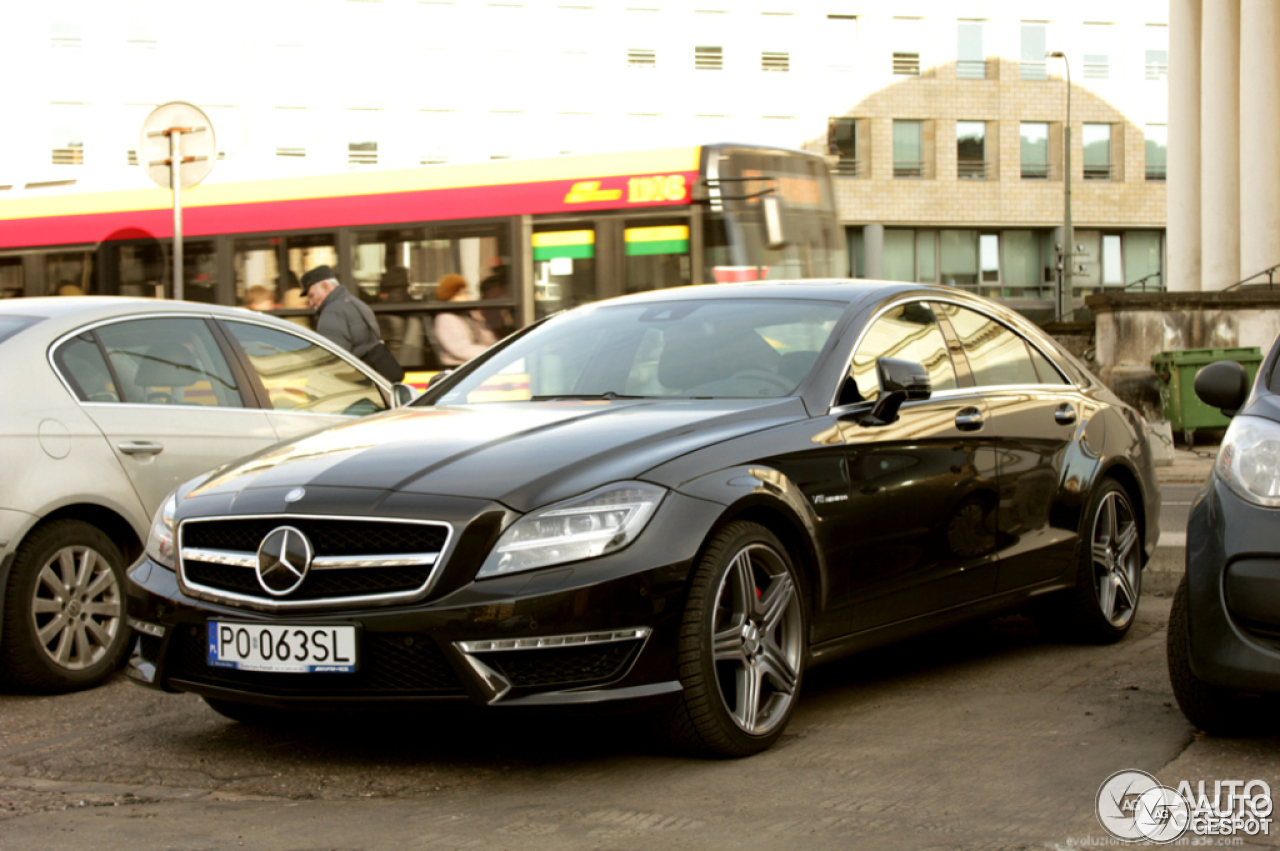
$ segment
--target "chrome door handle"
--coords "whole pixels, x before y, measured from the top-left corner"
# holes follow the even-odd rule
[[[1071,425],[1075,423],[1077,419],[1076,410],[1070,405],[1065,403],[1057,408],[1054,413],[1054,418],[1057,423],[1061,425]]]
[[[155,455],[159,454],[163,451],[164,447],[162,443],[149,441],[126,441],[116,445],[122,454],[133,456],[142,455]]]
[[[962,431],[975,431],[981,429],[984,424],[984,418],[982,412],[976,407],[967,407],[958,412],[955,418],[955,424],[957,428]]]

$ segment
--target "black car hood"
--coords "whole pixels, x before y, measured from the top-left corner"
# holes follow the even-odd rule
[[[362,419],[285,443],[221,469],[198,487],[200,496],[232,496],[248,489],[302,486],[363,488],[411,494],[425,494],[498,501],[521,513],[611,482],[636,478],[655,466],[702,447],[805,417],[802,400],[790,398],[762,400],[697,400],[575,401],[400,409]]]

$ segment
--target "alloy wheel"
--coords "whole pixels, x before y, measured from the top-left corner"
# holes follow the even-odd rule
[[[1115,628],[1125,628],[1136,610],[1141,586],[1141,566],[1138,549],[1139,529],[1132,509],[1128,501],[1121,492],[1113,490],[1105,494],[1098,507],[1093,526],[1092,543],[1092,560],[1097,601],[1104,619]]]
[[[123,627],[124,599],[115,573],[106,559],[93,548],[85,546],[69,546],[58,549],[39,571],[34,588],[31,611],[39,646],[58,667],[71,671],[84,670],[102,659],[110,649],[117,634]]]
[[[717,684],[723,704],[739,730],[757,736],[768,734],[788,717],[788,709],[797,696],[803,644],[802,619],[798,590],[782,558],[768,546],[752,543],[735,554],[721,580],[717,591],[711,638]]]

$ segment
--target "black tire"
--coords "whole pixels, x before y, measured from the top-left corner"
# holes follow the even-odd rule
[[[1212,734],[1226,737],[1247,735],[1259,731],[1262,719],[1260,699],[1244,697],[1231,690],[1211,685],[1196,677],[1190,665],[1189,596],[1188,582],[1185,576],[1176,591],[1170,614],[1167,636],[1167,663],[1173,691],[1179,707],[1188,720],[1199,729]]]
[[[1117,642],[1127,633],[1136,617],[1142,582],[1142,532],[1129,492],[1113,478],[1103,478],[1091,496],[1082,517],[1076,555],[1077,569],[1075,587],[1037,602],[1030,612],[1040,629],[1052,637],[1085,643],[1106,644]]]
[[[756,523],[738,521],[725,527],[710,541],[695,571],[679,634],[679,676],[684,688],[681,702],[658,718],[660,732],[674,745],[689,752],[720,757],[744,757],[767,749],[780,738],[798,702],[807,654],[806,608],[800,578],[784,547],[770,531]],[[720,635],[718,651],[712,638]]]
[[[130,634],[126,614],[124,557],[105,533],[83,520],[57,520],[34,530],[17,549],[5,590],[3,631],[0,637],[0,673],[9,685],[27,691],[54,693],[90,688],[106,680],[120,664],[128,646]]]
[[[206,704],[217,713],[226,718],[248,726],[259,727],[267,727],[282,726],[288,719],[288,713],[277,709],[251,704],[212,698],[208,697],[202,697]]]

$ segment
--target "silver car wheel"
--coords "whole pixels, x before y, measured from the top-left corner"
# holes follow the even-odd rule
[[[1111,491],[1101,500],[1094,518],[1092,538],[1092,560],[1097,601],[1104,619],[1115,628],[1124,628],[1133,616],[1137,606],[1141,585],[1141,562],[1138,548],[1139,530],[1133,511],[1128,501],[1120,491]]]
[[[796,697],[803,647],[802,621],[799,593],[782,558],[768,546],[752,544],[737,552],[721,579],[716,595],[715,615],[711,624],[713,657],[720,696],[731,718],[742,731],[755,736],[767,734],[788,717],[788,709]]]
[[[80,671],[100,661],[111,647],[114,639],[123,626],[125,603],[118,580],[108,561],[93,548],[85,546],[67,546],[56,551],[38,573],[31,602],[31,613],[39,645],[48,657],[58,666],[69,671]]]

